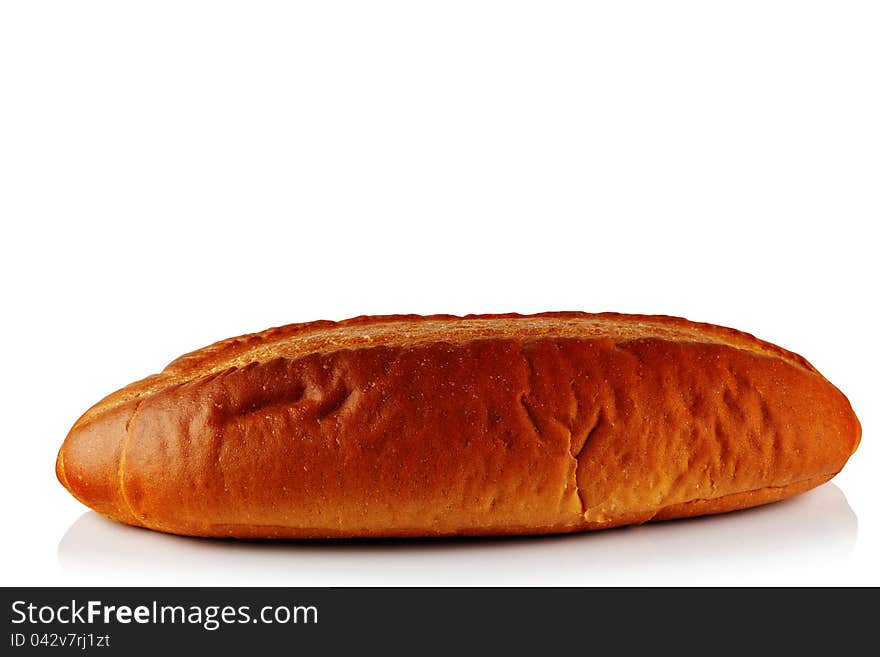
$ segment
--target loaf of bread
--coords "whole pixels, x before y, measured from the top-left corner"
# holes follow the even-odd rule
[[[81,502],[116,521],[171,533],[215,537],[356,537],[527,534],[579,531],[736,510],[779,500],[823,484],[839,472],[860,441],[861,428],[848,400],[802,357],[738,331],[672,317],[562,312],[533,315],[381,316],[291,325],[224,341],[178,358],[162,371],[111,394],[87,411],[73,426],[58,455],[55,472],[63,485]]]

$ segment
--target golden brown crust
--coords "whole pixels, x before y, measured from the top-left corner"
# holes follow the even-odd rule
[[[857,445],[861,430],[846,398],[801,357],[737,331],[670,317],[575,313],[547,313],[536,315],[358,317],[350,320],[292,325],[224,341],[176,359],[164,371],[110,395],[84,414],[66,439],[57,463],[59,480],[80,500],[114,519],[173,533],[209,536],[323,537],[533,533],[582,530],[734,509],[779,499],[821,482],[840,470]]]

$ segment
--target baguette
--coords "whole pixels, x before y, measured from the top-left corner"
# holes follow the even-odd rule
[[[530,534],[571,532],[731,511],[780,500],[822,484],[839,472],[860,441],[861,427],[846,397],[800,356],[739,331],[672,317],[563,312],[532,315],[384,316],[295,324],[226,340],[178,358],[163,370],[105,397],[78,419],[61,447],[56,464],[57,479],[82,503],[119,522],[176,534],[212,537],[310,538]]]

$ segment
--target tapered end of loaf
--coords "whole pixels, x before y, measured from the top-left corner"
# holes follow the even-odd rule
[[[128,422],[134,410],[134,401],[74,425],[61,447],[56,460],[56,475],[61,484],[76,498],[88,507],[115,520],[128,523],[136,523],[123,497],[120,484],[122,471],[121,456]]]
[[[828,386],[832,391],[823,410],[829,415],[828,428],[822,435],[828,442],[827,449],[830,459],[826,474],[836,475],[844,466],[848,460],[855,452],[860,444],[862,432],[861,425],[847,397],[835,387],[828,382]]]
[[[851,447],[850,456],[855,453],[861,441],[862,429],[860,422],[850,406],[850,426],[849,433],[852,437],[851,442]]]

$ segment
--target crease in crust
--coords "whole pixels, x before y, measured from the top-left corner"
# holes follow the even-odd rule
[[[681,502],[665,505],[655,510],[645,522],[652,522],[659,516],[671,508],[699,504],[705,502],[717,502],[732,497],[756,493],[789,489],[812,482],[817,482],[813,487],[820,485],[832,479],[837,473],[835,472],[816,475],[792,481],[782,485],[766,486],[730,492],[718,496],[688,499]],[[737,507],[729,510],[734,511],[746,510],[754,507]],[[775,501],[782,501],[790,497],[786,496]],[[713,512],[705,515],[714,515],[718,514]],[[674,519],[680,516],[676,516],[668,519]],[[760,502],[759,506],[765,504]]]
[[[576,490],[580,501],[581,508],[580,513],[581,517],[585,519],[589,509],[587,502],[586,497],[579,487],[579,475],[583,466],[582,459],[585,450],[594,436],[605,421],[603,408],[602,410],[601,406],[597,412],[596,418],[589,429],[585,433],[583,442],[572,455],[575,462],[575,469],[574,474]]]
[[[833,478],[837,473],[825,473],[800,479],[779,485],[765,486],[727,492],[721,495],[686,499],[679,502],[669,503],[664,503],[651,513],[648,517],[636,524],[652,522],[659,516],[671,508],[697,504],[705,502],[717,502],[731,497],[767,491],[783,490],[813,481],[818,481],[818,485]],[[588,523],[598,525],[616,525],[617,517],[603,517],[592,519],[587,517],[591,511],[605,503],[607,499],[587,508],[584,514],[584,518]],[[747,509],[752,507],[736,507],[730,511]],[[634,524],[627,521],[625,524]],[[707,515],[715,515],[714,512]]]
[[[70,485],[67,477],[65,464],[64,461],[64,449],[60,449],[58,454],[57,465],[57,469],[59,476],[59,478],[64,487],[73,494],[73,491]]]
[[[519,344],[519,357],[524,363],[527,371],[526,378],[526,389],[518,394],[519,402],[525,413],[538,438],[543,441],[545,437],[539,421],[539,416],[527,400],[527,396],[533,398],[538,376],[538,370],[527,348],[528,343],[524,341]],[[570,418],[569,423],[565,423],[553,414],[548,414],[551,416],[543,419],[549,423],[556,422],[565,434],[567,442],[566,453],[571,461],[570,474],[561,493],[560,508],[565,508],[566,494],[573,489],[580,507],[577,517],[582,517],[584,504],[577,478],[578,462],[573,453],[572,445],[573,435],[573,425],[576,421],[576,416]],[[578,412],[580,406],[574,393],[572,380],[571,385]],[[560,347],[556,342],[557,353]]]
[[[544,440],[544,433],[538,420],[538,415],[532,405],[528,402],[527,398],[534,398],[534,391],[537,378],[537,371],[533,362],[526,349],[526,343],[522,342],[519,346],[519,355],[526,367],[526,389],[519,394],[519,402],[526,414],[530,423],[540,440]]]
[[[525,363],[528,372],[526,390],[519,394],[519,401],[539,439],[544,439],[544,433],[539,420],[557,424],[565,434],[567,443],[566,454],[570,462],[570,473],[563,494],[563,502],[567,492],[573,489],[579,505],[578,517],[582,519],[585,513],[586,503],[583,491],[580,489],[578,476],[581,466],[580,457],[589,440],[594,434],[603,417],[603,412],[600,407],[596,412],[596,417],[589,429],[584,432],[582,440],[578,440],[579,445],[575,446],[575,427],[578,423],[582,410],[580,399],[574,388],[575,378],[570,378],[569,383],[570,398],[569,403],[568,423],[551,413],[549,417],[541,417],[527,400],[528,397],[534,398],[534,391],[539,370],[527,348],[528,343],[525,341],[520,344],[519,354]],[[562,355],[559,343],[555,342],[557,355]]]
[[[583,518],[585,503],[584,495],[579,486],[578,473],[580,466],[580,462],[579,458],[585,443],[582,443],[576,451],[573,443],[574,439],[574,428],[581,413],[581,404],[580,399],[575,390],[575,381],[573,377],[569,380],[570,404],[570,424],[566,427],[568,435],[568,451],[570,456],[574,461],[573,466],[572,477],[575,491],[579,504],[579,516]],[[557,341],[557,351],[561,351]]]
[[[124,503],[125,509],[130,516],[137,521],[146,525],[144,518],[137,514],[133,506],[126,493],[124,484],[126,457],[132,433],[132,426],[139,411],[143,404],[149,397],[143,396],[136,404],[131,415],[126,422],[120,447],[120,457],[117,475],[120,500]]]
[[[539,423],[536,413],[526,399],[527,394],[523,393],[519,395],[520,405],[523,409],[530,423],[538,437],[543,439],[544,435]]]

